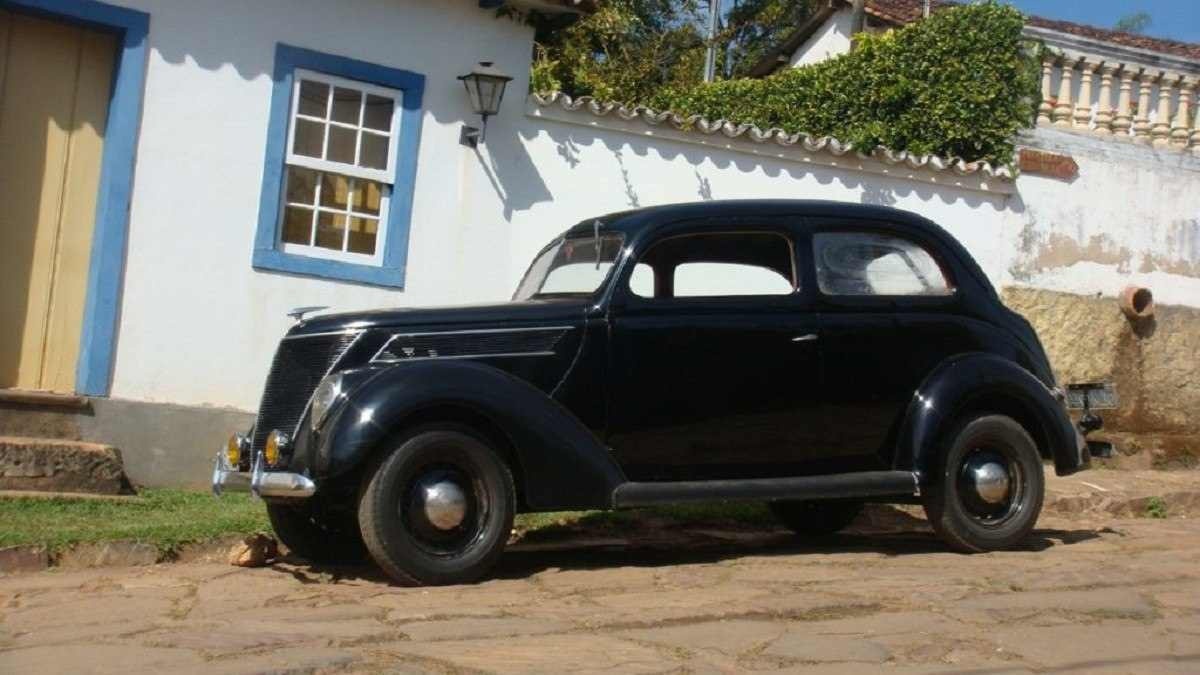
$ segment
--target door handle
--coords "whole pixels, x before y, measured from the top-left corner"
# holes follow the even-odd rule
[[[806,342],[815,341],[818,339],[818,335],[814,333],[810,333],[792,338],[792,342],[798,343],[799,342]]]

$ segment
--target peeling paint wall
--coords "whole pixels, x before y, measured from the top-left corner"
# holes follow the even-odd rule
[[[1145,146],[1066,131],[1038,128],[1022,140],[1028,146],[1073,156],[1079,166],[1079,176],[1069,181],[1026,173],[1018,179],[1018,191],[1008,206],[1020,229],[1000,285],[1016,284],[1083,294],[1116,295],[1127,284],[1150,286],[1159,302],[1200,307],[1200,159],[1178,150],[1156,150]]]

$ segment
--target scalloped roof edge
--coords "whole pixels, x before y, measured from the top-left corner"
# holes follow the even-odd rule
[[[904,164],[913,169],[926,169],[936,172],[950,171],[965,176],[980,174],[989,178],[1012,181],[1016,178],[1007,166],[997,167],[988,162],[981,161],[969,162],[957,157],[946,157],[930,154],[918,155],[903,151],[894,151],[879,145],[868,152],[857,150],[852,143],[842,142],[830,136],[815,137],[805,133],[790,133],[778,128],[762,129],[754,125],[734,122],[722,119],[710,120],[699,115],[683,116],[670,111],[657,111],[645,106],[630,107],[613,102],[604,102],[588,96],[573,98],[561,91],[545,94],[532,93],[531,98],[540,106],[558,106],[569,112],[585,111],[599,117],[613,115],[625,121],[639,120],[654,127],[666,123],[681,131],[694,131],[707,135],[721,134],[732,139],[742,139],[761,144],[772,142],[785,147],[797,146],[809,152],[825,152],[835,156],[841,156],[852,151],[864,159],[873,159],[891,165]]]

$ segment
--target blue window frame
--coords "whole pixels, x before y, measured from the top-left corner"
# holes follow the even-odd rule
[[[269,126],[259,212],[252,263],[255,268],[398,288],[404,288],[407,253],[420,130],[424,75],[278,43],[276,49]],[[294,101],[298,101],[297,74],[307,72],[330,77],[332,86],[339,81],[362,84],[368,94],[374,86],[398,92],[395,124],[391,127],[394,158],[388,162],[387,171],[390,175],[390,190],[378,226],[382,250],[370,261],[354,261],[354,254],[331,257],[297,252],[297,247],[285,245],[281,231],[284,222],[285,190],[290,156]],[[360,128],[360,137],[368,132]],[[317,170],[322,165],[314,160]]]

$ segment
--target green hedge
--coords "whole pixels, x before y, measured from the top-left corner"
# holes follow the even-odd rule
[[[1020,35],[1025,21],[1017,9],[989,2],[943,9],[924,21],[879,35],[858,34],[852,52],[809,66],[786,69],[765,79],[741,79],[711,83],[680,90],[663,90],[644,103],[656,109],[752,124],[764,129],[774,127],[852,142],[859,148],[885,147],[920,154],[928,153],[1006,164],[1012,162],[1014,133],[1034,123],[1039,90],[1040,67],[1036,49]]]

